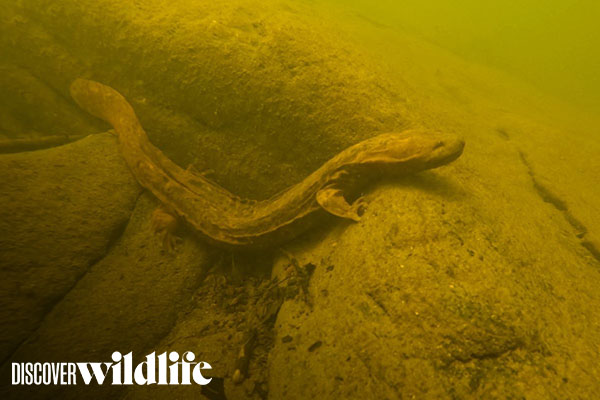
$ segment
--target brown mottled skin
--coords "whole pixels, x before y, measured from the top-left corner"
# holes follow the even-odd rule
[[[345,200],[355,195],[362,186],[375,176],[410,174],[447,164],[461,155],[464,145],[462,140],[439,134],[415,130],[379,135],[356,144],[339,153],[302,181],[267,200],[255,201],[242,199],[200,175],[184,170],[175,164],[150,142],[129,103],[114,89],[94,81],[76,79],[70,89],[72,97],[83,109],[111,124],[117,133],[124,158],[139,183],[154,194],[164,206],[155,213],[155,229],[164,233],[168,245],[174,229],[172,214],[184,220],[204,236],[220,244],[247,248],[275,245],[290,239],[304,231],[325,211],[339,217],[359,220],[364,203],[361,198],[350,204]]]

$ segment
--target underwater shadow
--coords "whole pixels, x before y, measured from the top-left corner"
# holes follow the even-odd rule
[[[365,194],[373,192],[376,189],[382,187],[408,187],[431,194],[437,197],[442,197],[454,200],[458,200],[467,196],[467,193],[464,188],[458,181],[447,176],[441,175],[433,171],[424,171],[418,174],[399,177],[386,177],[371,185],[366,189]]]
[[[409,188],[430,194],[436,197],[456,201],[463,199],[468,195],[467,191],[461,186],[459,181],[432,171],[423,171],[421,173],[399,177],[383,177],[366,186],[363,191],[356,196],[346,199],[350,202],[355,201],[358,196],[367,196],[378,189],[385,188],[400,187]],[[334,216],[320,209],[317,213],[318,222],[311,228],[290,241],[270,250],[273,255],[280,255],[280,249],[292,249],[296,248],[309,249],[315,247],[335,231],[341,234],[349,227],[357,223],[356,222]]]

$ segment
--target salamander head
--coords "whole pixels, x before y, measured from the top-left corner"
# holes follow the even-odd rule
[[[353,146],[356,150],[350,163],[358,167],[363,166],[371,168],[376,167],[392,174],[397,173],[413,173],[447,164],[458,158],[462,153],[465,144],[463,140],[449,135],[421,130],[408,130],[401,133],[382,134]]]

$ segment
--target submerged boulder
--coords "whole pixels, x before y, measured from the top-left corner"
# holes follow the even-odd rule
[[[110,361],[113,351],[119,351],[123,354],[133,353],[135,363],[154,350],[154,346],[170,331],[179,315],[187,311],[193,299],[193,294],[206,270],[208,259],[206,247],[191,237],[179,244],[177,254],[171,254],[163,250],[161,242],[153,233],[150,216],[158,203],[148,194],[143,194],[137,202],[125,229],[103,258],[96,263],[72,287],[47,314],[34,335],[29,336],[10,357],[10,362],[63,362]],[[78,386],[20,386],[6,394],[2,398],[15,398],[44,399],[50,397],[69,399],[78,399],[90,396],[96,398],[114,398],[126,387],[107,384],[86,386],[78,379]],[[9,379],[11,365],[7,363],[2,366],[1,374],[4,379]]]
[[[130,215],[140,190],[119,152],[116,139],[112,134],[106,133],[91,136],[64,146],[32,152],[0,155],[0,266],[3,278],[0,284],[1,319],[3,327],[0,340],[0,354],[6,359],[20,343],[36,330],[44,316],[106,252],[122,231]]]
[[[306,4],[249,0],[202,2],[153,0],[142,4],[115,0],[51,1],[3,3],[0,48],[30,72],[20,77],[44,77],[44,88],[59,93],[42,99],[66,98],[68,83],[82,75],[117,88],[132,104],[153,142],[183,166],[196,158],[197,169],[214,170],[214,179],[238,195],[263,198],[301,179],[342,148],[377,133],[417,126],[463,135],[467,143],[464,155],[454,165],[375,188],[367,197],[371,204],[360,222],[333,221],[284,246],[286,256],[275,267],[277,277],[293,256],[299,264],[316,266],[306,295],[285,300],[274,326],[275,340],[268,362],[251,360],[250,371],[268,367],[269,398],[599,398],[600,274],[598,203],[598,145],[575,124],[557,122],[564,108],[527,91],[502,74],[465,62],[437,47],[388,28],[349,18],[343,23]],[[229,358],[238,319],[220,312],[195,312],[178,319],[206,264],[203,247],[185,243],[171,259],[160,252],[147,227],[152,201],[144,197],[124,237],[110,246],[130,214],[139,189],[117,153],[114,139],[102,134],[58,149],[2,157],[1,264],[6,272],[2,290],[5,357],[29,336],[14,356],[25,360],[47,347],[54,358],[97,356],[122,345],[141,351],[157,346],[177,349],[211,347],[206,356]],[[199,389],[167,387],[165,393],[197,397]],[[231,359],[220,360],[219,373],[229,379]],[[129,394],[145,399],[154,388],[135,388]],[[117,292],[126,304],[113,307],[106,299]],[[161,282],[160,299],[151,298],[154,281]],[[113,397],[116,393],[102,387],[94,396]],[[153,304],[152,310],[135,303],[138,297]],[[93,263],[92,272],[76,282]],[[81,124],[94,124],[80,114]],[[18,121],[4,126],[19,129]],[[39,326],[38,337],[28,335]]]
[[[533,186],[495,200],[478,190],[474,180],[463,176],[464,168],[460,163],[435,177],[432,173],[408,180],[406,186],[386,185],[369,194],[371,203],[360,224],[342,224],[323,236],[288,250],[302,263],[316,265],[307,301],[300,298],[284,303],[275,326],[276,336],[270,360],[269,386],[271,399],[342,398],[389,399],[398,398],[524,398],[533,399],[598,397],[599,317],[595,310],[600,306],[598,266],[571,237],[547,233],[548,221],[560,222],[563,230],[569,228],[553,208],[538,198]],[[278,265],[287,266],[287,259],[282,259]]]

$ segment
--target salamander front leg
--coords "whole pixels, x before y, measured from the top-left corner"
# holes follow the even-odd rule
[[[332,214],[344,218],[351,219],[355,221],[359,221],[366,208],[366,202],[361,198],[358,199],[351,204],[346,201],[341,190],[334,187],[326,187],[318,192],[316,196],[317,201],[322,208]]]
[[[178,225],[178,218],[174,213],[170,211],[163,204],[155,209],[152,215],[152,227],[155,233],[162,237],[163,247],[167,252],[173,252],[179,238],[175,235]]]

